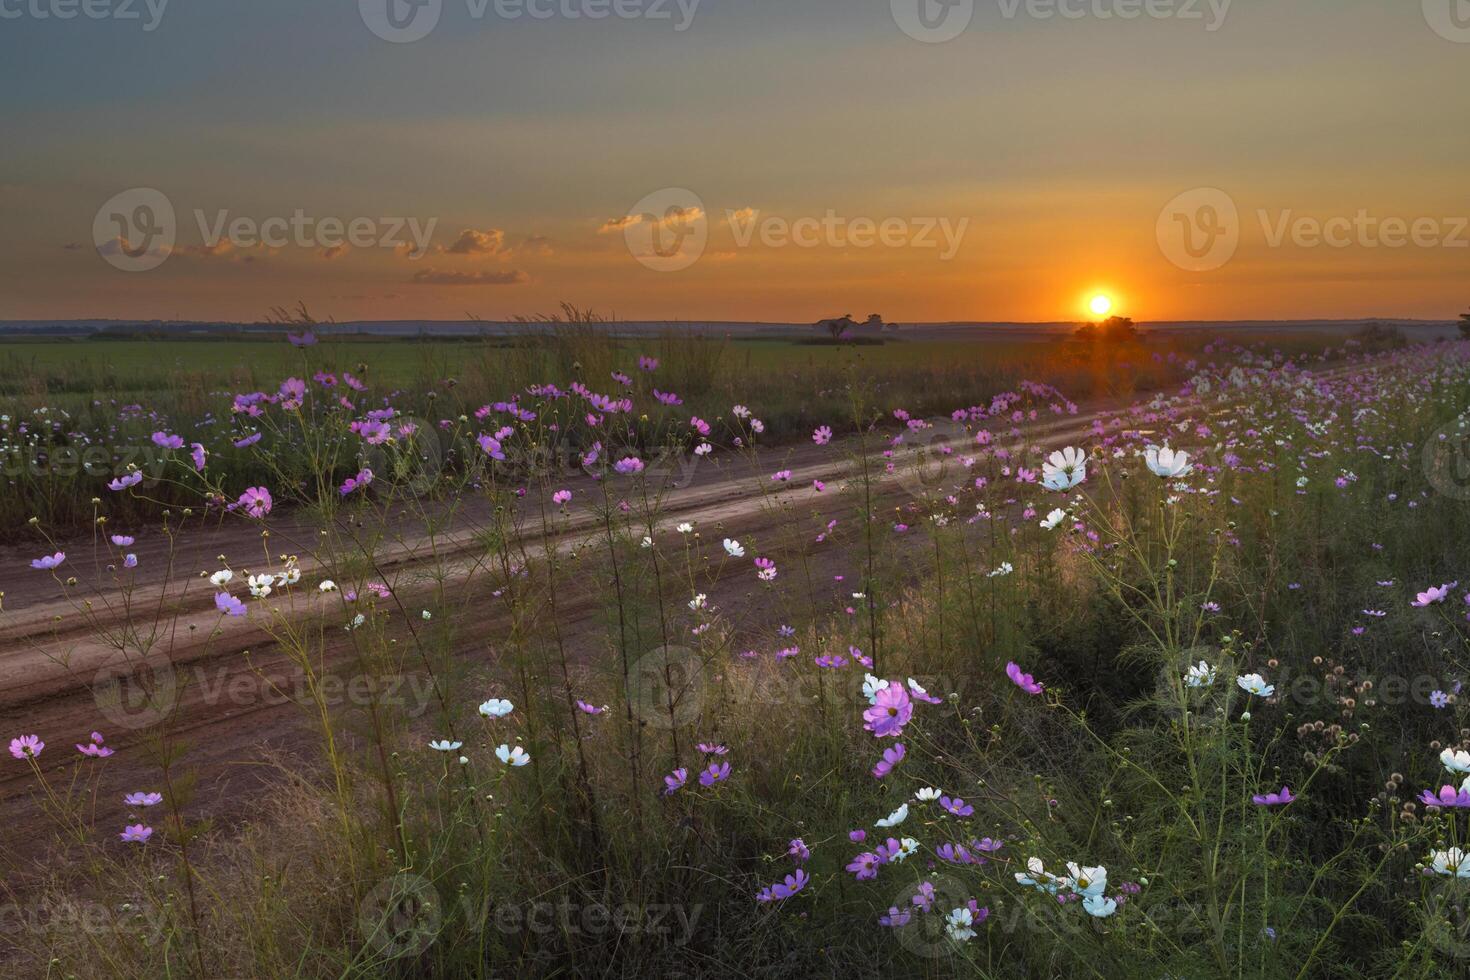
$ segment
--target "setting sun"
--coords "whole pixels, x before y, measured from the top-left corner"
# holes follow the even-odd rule
[[[1105,295],[1099,294],[1092,297],[1089,302],[1089,309],[1092,314],[1099,316],[1104,316],[1108,314],[1112,308],[1113,304],[1111,298]]]

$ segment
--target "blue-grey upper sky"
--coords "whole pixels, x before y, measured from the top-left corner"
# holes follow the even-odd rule
[[[1099,291],[1141,319],[1455,314],[1470,301],[1466,112],[1470,102],[1470,4],[1459,0],[947,0],[350,0],[0,0],[0,208],[11,231],[0,245],[0,318],[56,316],[250,318],[299,299],[336,319],[513,315],[549,309],[563,299],[635,317],[807,319],[847,311],[899,319],[1068,319]]]

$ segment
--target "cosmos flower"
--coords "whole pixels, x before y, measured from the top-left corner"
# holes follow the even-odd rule
[[[831,440],[833,432],[829,426],[823,425],[814,430],[812,438],[816,445],[827,445]]]
[[[1465,852],[1457,847],[1452,847],[1446,850],[1432,852],[1431,856],[1432,868],[1438,874],[1470,879],[1470,862],[1467,862]]]
[[[323,593],[329,593],[335,591],[337,587],[334,581],[325,578],[318,586],[319,591]]]
[[[939,799],[942,794],[940,789],[933,787],[922,787],[914,792],[915,799],[921,802],[927,802]]]
[[[1156,475],[1163,478],[1172,478],[1186,476],[1192,472],[1193,467],[1186,452],[1173,450],[1168,447],[1149,446],[1146,450],[1145,457],[1148,469]]]
[[[961,817],[967,817],[973,815],[974,807],[964,802],[961,798],[944,796],[940,800],[940,805],[942,809],[954,816]]]
[[[858,881],[872,880],[877,876],[879,867],[882,863],[876,855],[870,852],[862,852],[855,857],[846,866],[845,870],[853,873]]]
[[[775,901],[782,901],[795,895],[805,887],[809,879],[805,871],[799,869],[793,874],[787,875],[783,881],[764,888],[757,894],[757,901],[764,903]]]
[[[142,824],[127,825],[119,836],[121,841],[128,843],[145,843],[152,837],[153,829]]]
[[[461,748],[463,743],[459,741],[441,740],[431,740],[428,744],[430,748],[436,751],[445,752],[456,751]]]
[[[125,805],[132,807],[151,807],[162,802],[162,794],[155,792],[136,792],[125,795],[124,800]]]
[[[1237,677],[1237,686],[1251,694],[1262,697],[1271,697],[1274,693],[1274,686],[1266,683],[1263,677],[1257,673],[1252,673]]]
[[[670,795],[675,792],[686,784],[688,775],[687,769],[682,767],[674,770],[668,775],[664,776],[665,788],[663,795]]]
[[[1083,909],[1091,916],[1099,918],[1109,917],[1115,913],[1117,908],[1117,903],[1115,899],[1099,895],[1084,897],[1082,904]]]
[[[77,750],[83,755],[95,758],[104,758],[113,754],[114,750],[104,745],[104,737],[100,732],[92,731],[89,742],[76,744]]]
[[[1066,512],[1061,509],[1052,509],[1040,523],[1040,527],[1049,531],[1055,529],[1066,517]]]
[[[1015,685],[1027,693],[1033,695],[1040,694],[1045,686],[1036,681],[1033,675],[1023,672],[1015,662],[1008,662],[1006,669],[1007,675]]]
[[[264,487],[249,487],[241,494],[236,503],[237,507],[243,508],[250,517],[258,519],[263,518],[271,511],[273,504],[272,498],[268,489]]]
[[[232,570],[225,569],[216,572],[211,575],[209,579],[212,585],[218,588],[223,588],[233,580],[234,574]]]
[[[115,534],[110,537],[111,544],[120,548],[129,547],[135,543],[135,539],[127,535]]]
[[[43,751],[45,744],[36,734],[17,736],[11,740],[9,744],[10,753],[15,759],[22,760],[36,757]]]
[[[887,829],[902,824],[907,818],[909,814],[909,805],[905,802],[886,817],[875,821],[875,825]]]
[[[232,617],[244,617],[247,613],[246,606],[238,599],[232,596],[227,592],[221,591],[215,595],[215,603],[218,611],[224,615]]]
[[[30,566],[34,569],[41,570],[52,570],[58,567],[64,562],[66,557],[65,553],[57,550],[54,554],[35,559],[30,562]]]
[[[639,458],[630,456],[619,460],[614,465],[614,470],[621,475],[634,475],[642,472],[645,467],[643,461]]]
[[[906,753],[906,747],[901,743],[896,743],[883,751],[880,761],[873,768],[872,773],[875,778],[884,778],[902,761]]]
[[[952,939],[958,942],[965,942],[975,937],[976,932],[973,928],[974,920],[973,912],[967,907],[961,907],[953,910],[946,916],[945,923],[946,934]]]
[[[1208,687],[1214,683],[1216,676],[1216,670],[1204,660],[1200,660],[1198,663],[1189,667],[1185,677],[1185,682],[1189,687],[1196,688]]]
[[[1042,466],[1043,486],[1050,490],[1061,491],[1069,490],[1085,481],[1087,457],[1083,451],[1072,446],[1051,454]]]
[[[728,754],[729,750],[726,745],[719,743],[698,742],[696,748],[703,754],[721,756]]]
[[[700,773],[699,782],[706,787],[711,787],[727,779],[731,771],[731,765],[727,762],[721,763],[711,763],[705,770]]]
[[[1470,779],[1467,779],[1459,789],[1451,785],[1443,785],[1438,792],[1426,789],[1421,793],[1420,800],[1424,805],[1445,808],[1463,808],[1470,807]]]
[[[113,480],[108,483],[108,488],[116,492],[119,492],[142,482],[143,478],[143,473],[139,470],[135,470],[131,472]]]
[[[1257,794],[1252,796],[1252,801],[1255,805],[1264,806],[1284,805],[1296,801],[1288,787],[1283,786],[1279,792],[1273,792],[1265,794]]]
[[[876,738],[895,737],[901,734],[904,727],[912,718],[913,708],[907,690],[899,684],[890,684],[877,692],[871,707],[864,711],[865,729],[873,733]]]
[[[497,758],[503,763],[515,767],[521,767],[526,765],[531,761],[528,753],[519,745],[512,747],[507,744],[501,744],[495,751]]]
[[[802,863],[806,861],[810,858],[810,850],[799,837],[790,841],[787,853],[798,863]]]
[[[586,714],[595,716],[603,713],[607,710],[606,706],[595,706],[581,699],[575,701],[576,708]]]
[[[1440,760],[1447,770],[1461,774],[1470,774],[1470,752],[1446,748],[1440,753]]]
[[[902,911],[895,907],[890,907],[887,913],[880,916],[878,922],[880,926],[888,928],[897,928],[908,924],[912,918],[912,913],[906,910]]]
[[[505,699],[493,698],[481,704],[478,709],[481,715],[488,718],[502,718],[510,714],[514,708],[513,702]]]
[[[1417,593],[1416,598],[1410,604],[1415,607],[1424,607],[1443,602],[1447,596],[1452,586],[1447,584],[1436,587],[1432,586],[1422,592]]]
[[[562,489],[555,492],[552,496],[553,503],[560,506],[568,503],[572,498],[572,491],[566,489]]]
[[[744,557],[745,551],[739,540],[728,538],[723,540],[723,547],[729,557],[736,558]]]

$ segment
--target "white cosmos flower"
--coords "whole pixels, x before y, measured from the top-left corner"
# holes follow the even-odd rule
[[[493,698],[481,704],[478,710],[481,715],[488,718],[501,718],[511,713],[514,707],[511,701],[498,698]]]
[[[456,751],[461,748],[463,743],[459,741],[441,740],[432,740],[428,743],[430,748],[437,751],[446,752]]]
[[[320,592],[325,593],[329,593],[335,591],[337,587],[334,581],[327,579],[321,582],[318,587]]]
[[[1064,886],[1084,897],[1102,896],[1107,884],[1107,872],[1105,866],[1083,867],[1074,862],[1067,862],[1069,877],[1063,880]]]
[[[737,558],[744,557],[745,550],[739,541],[734,539],[726,538],[723,542],[723,546],[725,550],[730,557]]]
[[[1249,693],[1262,697],[1270,697],[1274,692],[1274,686],[1267,683],[1261,675],[1256,673],[1251,673],[1237,678],[1238,686]]]
[[[1072,446],[1051,454],[1042,466],[1043,486],[1050,490],[1063,491],[1071,489],[1085,480],[1087,456],[1083,451]]]
[[[1173,450],[1168,447],[1148,446],[1145,455],[1147,467],[1156,475],[1165,478],[1185,476],[1192,472],[1193,467],[1186,452]]]
[[[891,859],[895,862],[901,862],[919,851],[919,845],[916,839],[906,837],[901,839],[899,849],[891,855]]]
[[[1061,509],[1054,509],[1048,513],[1046,518],[1040,522],[1040,526],[1047,531],[1055,529],[1066,517],[1066,512]]]
[[[1216,670],[1205,661],[1201,660],[1195,665],[1190,666],[1185,677],[1185,682],[1189,687],[1196,688],[1206,687],[1212,685],[1216,677]]]
[[[289,564],[285,570],[279,573],[276,578],[277,584],[281,586],[288,586],[296,584],[300,579],[301,573],[298,567],[294,564]]]
[[[227,569],[223,569],[211,575],[209,581],[217,588],[222,588],[232,581],[234,574],[232,570]]]
[[[925,787],[915,791],[915,797],[918,801],[925,802],[931,801],[939,798],[942,793],[940,789],[932,787]]]
[[[908,803],[903,803],[887,817],[879,819],[875,822],[877,827],[890,828],[896,826],[904,822],[907,818],[909,814]]]
[[[869,672],[865,676],[862,688],[863,694],[870,704],[875,703],[878,692],[884,690],[889,686],[889,682],[885,679],[878,678]]]
[[[250,592],[255,598],[263,598],[269,596],[272,591],[273,576],[267,574],[250,576],[247,581]]]
[[[1455,750],[1446,748],[1440,755],[1441,763],[1450,771],[1456,773],[1470,773],[1470,753],[1463,750]]]
[[[512,748],[506,744],[502,744],[496,750],[496,756],[503,763],[516,767],[524,766],[530,762],[530,755],[519,745]]]
[[[424,621],[431,621],[432,615],[429,610],[426,609],[421,611],[421,616]]]
[[[1111,916],[1116,912],[1117,906],[1116,900],[1099,895],[1084,897],[1082,904],[1084,911],[1095,917],[1104,918]]]
[[[652,538],[645,535],[640,542],[640,546],[644,548],[651,548],[653,544]]]
[[[1465,852],[1461,848],[1453,847],[1444,851],[1436,851],[1431,854],[1434,871],[1442,875],[1451,875],[1462,878],[1470,877],[1470,861],[1467,861]]]
[[[958,942],[963,942],[973,938],[977,934],[973,928],[973,915],[969,907],[962,907],[952,910],[945,918],[945,929],[950,938]]]
[[[992,578],[1005,576],[1011,574],[1014,570],[1013,564],[1005,560],[999,567],[988,573],[988,577]]]
[[[705,608],[707,601],[707,595],[703,593],[697,593],[688,603],[688,607],[692,610],[697,610]]]
[[[692,532],[694,528],[694,524],[687,522],[682,522],[675,527],[677,531],[682,534],[688,534]]]
[[[1033,888],[1055,895],[1059,889],[1060,879],[1045,870],[1042,860],[1036,857],[1032,857],[1027,860],[1028,873],[1014,873],[1016,883]]]

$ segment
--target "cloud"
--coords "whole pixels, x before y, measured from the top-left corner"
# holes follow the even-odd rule
[[[629,214],[620,217],[609,219],[602,224],[598,230],[598,234],[607,234],[623,230],[642,221],[642,216]]]
[[[743,223],[754,218],[757,212],[752,207],[745,207],[727,213],[727,224]]]
[[[545,236],[531,235],[524,238],[516,248],[520,252],[543,256],[549,256],[554,254],[554,249],[551,240]]]
[[[482,270],[474,272],[442,271],[429,268],[414,273],[407,282],[416,285],[478,286],[501,286],[522,284],[529,281],[529,277],[521,270],[509,270],[501,272],[491,272]]]
[[[501,229],[491,229],[487,231],[481,231],[474,229],[463,229],[456,240],[447,247],[436,246],[434,250],[437,254],[462,255],[496,255],[505,251],[505,235]]]

